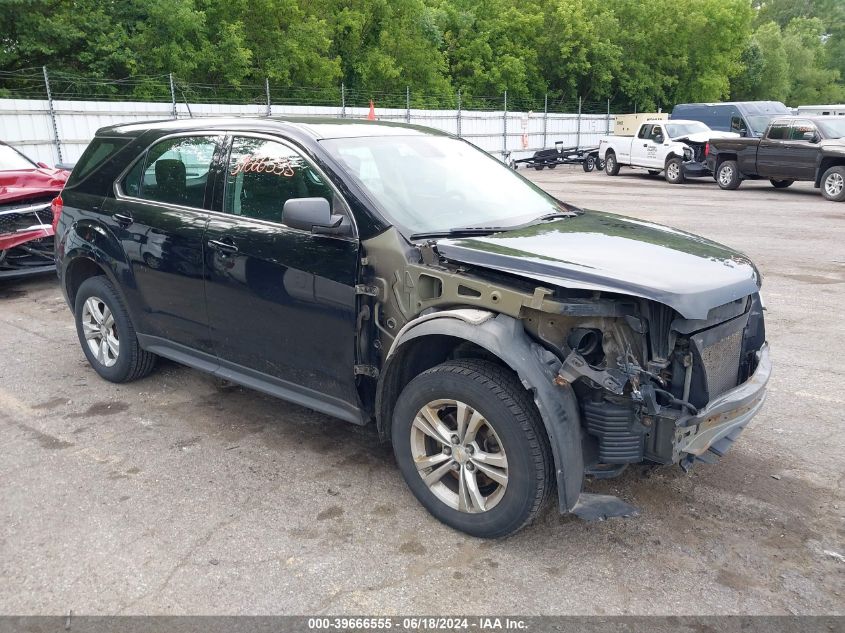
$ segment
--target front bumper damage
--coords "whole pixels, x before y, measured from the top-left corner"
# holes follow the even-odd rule
[[[717,397],[695,415],[689,415],[679,418],[676,424],[676,449],[682,456],[680,463],[683,468],[688,469],[696,460],[711,463],[726,453],[748,424],[761,408],[765,400],[767,384],[771,375],[772,367],[768,343],[765,343],[757,353],[757,367],[747,381]]]

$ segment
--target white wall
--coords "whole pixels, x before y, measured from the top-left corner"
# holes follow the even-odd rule
[[[107,126],[138,121],[168,119],[173,117],[170,103],[69,101],[53,101],[63,162],[74,163],[98,129]],[[538,148],[553,146],[555,141],[562,141],[565,146],[597,146],[599,138],[613,129],[607,115],[582,115],[580,126],[580,143],[576,143],[578,126],[577,114],[548,114],[545,122],[546,132],[544,145],[544,118],[542,113],[528,113],[509,112],[507,116],[507,148],[515,159],[526,156]],[[0,99],[0,139],[18,148],[31,158],[52,165],[59,161],[48,102],[44,100]],[[506,144],[503,137],[504,117],[502,111],[496,112],[461,110],[461,135],[486,151],[500,154]],[[193,104],[177,104],[178,117],[189,117],[188,107],[193,117],[224,116],[262,116],[267,113],[264,105]],[[410,122],[443,130],[455,134],[458,130],[457,110],[410,110]],[[277,105],[272,107],[272,116],[318,116],[341,117],[341,107]],[[377,119],[404,122],[408,119],[406,109],[389,109],[376,107]],[[346,118],[365,118],[369,109],[346,107]],[[523,133],[527,134],[527,151],[523,151]]]

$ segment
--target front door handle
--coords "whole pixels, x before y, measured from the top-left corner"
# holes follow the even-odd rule
[[[238,252],[238,248],[235,244],[219,240],[208,240],[207,245],[213,250],[219,251],[222,254],[234,254]]]
[[[123,213],[113,213],[113,219],[119,224],[123,226],[131,225],[134,221],[131,215]]]

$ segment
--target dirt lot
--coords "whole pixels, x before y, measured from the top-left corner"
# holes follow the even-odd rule
[[[121,387],[103,381],[87,365],[77,342],[71,316],[52,278],[0,284],[0,563],[0,613],[308,613],[724,614],[845,614],[845,524],[843,407],[845,403],[845,204],[826,202],[807,184],[776,192],[768,183],[745,183],[737,192],[720,191],[711,180],[676,187],[634,171],[615,178],[560,168],[528,175],[560,197],[580,205],[662,222],[724,242],[751,255],[762,271],[775,370],[767,406],[720,465],[699,465],[689,476],[676,469],[630,469],[616,481],[590,483],[590,490],[618,495],[639,507],[641,516],[592,524],[547,510],[536,524],[507,540],[486,543],[455,532],[432,520],[406,490],[389,452],[369,428],[358,428],[240,388],[225,388],[200,373],[164,361],[150,378]]]

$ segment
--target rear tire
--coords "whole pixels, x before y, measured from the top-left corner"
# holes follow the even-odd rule
[[[683,162],[681,158],[677,157],[674,157],[667,161],[665,169],[665,180],[671,184],[682,184],[685,180]]]
[[[620,168],[614,153],[609,151],[605,158],[605,173],[610,176],[614,176],[618,175]]]
[[[825,171],[821,180],[821,191],[824,198],[828,200],[839,202],[845,201],[845,166],[834,166]]]
[[[594,157],[590,156],[585,159],[582,164],[583,171],[588,173],[593,171],[596,166],[596,161]]]
[[[738,188],[741,182],[737,162],[733,160],[728,160],[721,163],[717,169],[716,180],[720,188],[727,190],[734,190]]]
[[[392,422],[392,440],[395,457],[405,480],[414,495],[433,516],[450,527],[480,538],[499,538],[514,533],[533,520],[549,497],[554,485],[551,451],[543,424],[529,394],[510,371],[488,360],[462,360],[443,363],[417,376],[405,387],[397,400]]]
[[[84,281],[77,291],[74,310],[77,332],[84,354],[93,368],[102,378],[115,383],[129,382],[148,375],[154,367],[156,356],[140,348],[135,331],[122,300],[110,281],[105,276],[95,276]]]
[[[783,189],[787,188],[793,184],[795,180],[782,180],[770,179],[770,183],[777,189]]]

